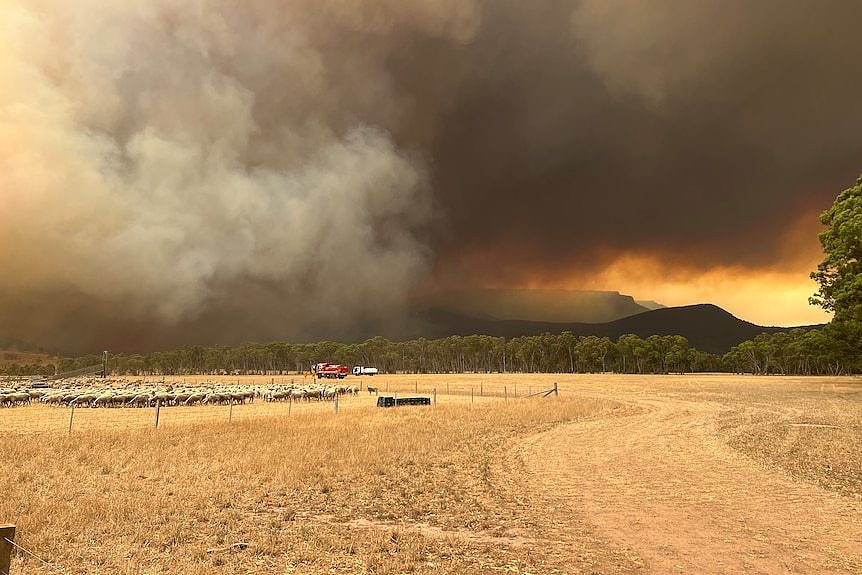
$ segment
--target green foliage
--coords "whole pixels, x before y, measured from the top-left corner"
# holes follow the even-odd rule
[[[810,299],[811,303],[833,312],[835,321],[840,323],[849,322],[858,324],[862,322],[862,177],[859,177],[855,186],[845,190],[838,196],[831,208],[821,215],[820,221],[827,227],[819,236],[826,257],[811,275],[820,285],[818,293]]]
[[[44,365],[33,363],[34,364],[29,364],[9,363],[11,364],[0,365],[0,376],[26,376],[39,375],[46,376],[53,375],[55,371],[55,366],[50,364]]]
[[[733,347],[723,358],[726,369],[740,373],[796,375],[840,375],[862,371],[862,364],[859,359],[858,350],[854,350],[848,343],[843,328],[835,324],[829,324],[823,328],[810,330],[796,329],[785,332],[765,333]]]
[[[197,373],[274,375],[307,371],[313,363],[324,361],[352,365],[375,366],[383,373],[544,372],[588,372],[661,373],[717,370],[722,366],[720,357],[691,349],[686,338],[679,336],[652,336],[646,339],[630,334],[621,337],[615,342],[606,337],[591,336],[579,337],[568,331],[558,335],[546,334],[508,339],[483,335],[455,336],[433,340],[421,339],[397,342],[379,336],[357,344],[347,344],[328,341],[304,344],[277,342],[263,344],[249,343],[236,347],[192,347],[143,355],[114,354],[109,357],[109,371],[118,374],[137,374],[177,375]],[[60,371],[68,371],[99,363],[101,356],[92,355],[60,360]]]

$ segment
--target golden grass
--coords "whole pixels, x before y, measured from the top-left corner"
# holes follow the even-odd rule
[[[526,561],[541,563],[544,558],[513,552],[494,538],[528,520],[518,515],[505,494],[496,492],[490,474],[496,453],[520,435],[563,421],[598,416],[617,407],[611,401],[571,399],[490,403],[382,410],[356,405],[334,416],[331,404],[313,405],[286,416],[287,404],[264,404],[255,417],[207,422],[193,417],[196,408],[165,409],[166,422],[157,432],[146,427],[153,410],[79,409],[83,426],[70,435],[60,432],[18,432],[2,443],[0,458],[9,464],[0,481],[0,517],[14,519],[20,531],[17,541],[70,573],[351,572],[398,573],[412,571],[459,573],[479,569],[481,561],[496,566]],[[41,419],[68,410],[36,407],[8,410],[12,414],[29,412]],[[46,567],[18,557],[15,572],[50,573]],[[85,425],[83,419],[101,417],[100,424]],[[187,412],[182,424],[169,418]],[[225,416],[228,408],[208,408]],[[236,407],[235,414],[258,404]]]
[[[730,445],[762,463],[779,467],[795,477],[816,483],[822,487],[862,499],[862,386],[855,390],[833,392],[816,389],[800,389],[784,394],[780,402],[763,394],[749,394],[744,401],[738,401],[728,405],[719,418],[718,429]]]
[[[438,405],[430,408],[376,409],[368,392],[340,401],[341,412],[335,416],[332,403],[293,404],[259,402],[235,407],[231,423],[227,406],[162,408],[159,431],[152,430],[153,409],[76,409],[74,433],[66,434],[69,410],[38,405],[0,410],[0,459],[6,467],[0,477],[0,520],[18,524],[17,541],[71,573],[397,573],[412,572],[475,573],[568,571],[566,553],[545,544],[544,513],[527,491],[516,449],[522,438],[564,421],[625,416],[639,398],[666,397],[710,405],[714,434],[757,461],[851,496],[861,496],[862,382],[859,378],[799,378],[719,376],[515,375],[476,374],[457,376],[380,376],[361,380],[400,395],[437,391]],[[614,563],[603,543],[585,533],[597,572]],[[13,561],[13,573],[51,573],[50,569],[20,555]],[[561,398],[514,399],[514,395],[551,387],[560,383]],[[270,377],[239,378],[243,384],[270,383]]]

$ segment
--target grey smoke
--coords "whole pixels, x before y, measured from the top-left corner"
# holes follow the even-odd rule
[[[1,326],[50,343],[81,346],[115,343],[142,329],[146,336],[119,346],[173,340],[169,332],[199,322],[213,306],[237,307],[261,329],[299,335],[314,325],[347,326],[397,310],[411,287],[430,265],[430,250],[424,233],[433,215],[427,169],[420,151],[396,144],[386,126],[398,125],[406,111],[382,63],[381,51],[398,35],[420,33],[454,42],[466,41],[477,24],[470,2],[295,3],[268,2],[120,3],[96,2],[10,2],[0,7],[3,46],[1,140],[8,145],[0,157],[0,189],[4,205],[0,216]],[[255,336],[255,331],[236,331],[236,319],[222,317],[203,338],[216,341]],[[362,38],[339,45],[351,33]]]
[[[434,286],[530,285],[593,272],[622,255],[650,256],[690,275],[729,265],[756,271],[776,267],[787,257],[786,230],[816,215],[862,168],[862,76],[856,73],[862,53],[857,38],[862,5],[851,0],[730,2],[595,0],[534,2],[438,0],[277,0],[120,3],[101,1],[4,0],[0,13],[0,333],[87,350],[105,345],[142,349],[187,343],[237,342],[243,339],[345,337],[401,326],[409,298]]]

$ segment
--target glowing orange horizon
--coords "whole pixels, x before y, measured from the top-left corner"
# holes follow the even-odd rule
[[[607,250],[606,263],[570,272],[530,268],[528,255],[523,254],[498,266],[490,266],[489,262],[497,261],[500,252],[474,250],[458,255],[454,269],[467,270],[493,270],[495,276],[486,278],[469,278],[475,287],[498,288],[560,289],[617,291],[632,296],[637,300],[653,300],[667,306],[675,306],[710,303],[720,306],[740,318],[760,325],[773,326],[792,326],[825,323],[832,319],[830,314],[808,303],[808,298],[816,292],[817,284],[808,276],[824,257],[816,235],[823,229],[814,210],[810,209],[787,227],[781,239],[772,265],[759,268],[742,265],[710,265],[697,262],[687,265],[676,260],[671,263],[664,261],[661,254],[628,252],[617,253]],[[602,254],[602,248],[592,247],[594,254]],[[448,261],[441,267],[446,268],[454,262]],[[444,286],[454,282],[450,281],[441,281]]]

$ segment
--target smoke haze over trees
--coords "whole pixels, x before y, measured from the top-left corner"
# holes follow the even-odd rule
[[[606,337],[543,334],[509,339],[479,335],[395,342],[379,336],[357,344],[346,344],[328,341],[304,344],[285,343],[251,344],[228,348],[207,348],[198,346],[149,354],[122,354],[109,356],[109,368],[112,373],[140,375],[228,374],[284,375],[301,373],[320,361],[354,365],[376,366],[383,373],[520,373],[596,373],[612,371],[619,373],[655,374],[722,371],[761,374],[835,375],[859,372],[862,368],[859,358],[838,345],[822,330],[799,330],[764,335],[736,346],[723,357],[693,349],[682,336],[651,336],[644,339],[630,333],[614,340]],[[57,366],[61,372],[101,364],[101,355],[62,359]]]
[[[293,1],[116,3],[103,1],[1,0],[0,22],[0,333],[70,350],[168,348],[193,342],[233,344],[250,339],[347,339],[404,325],[407,310],[422,293],[463,285],[517,287],[585,283],[615,263],[642,286],[667,275],[688,283],[713,272],[734,280],[780,269],[806,270],[813,252],[798,232],[857,171],[862,151],[862,76],[854,73],[861,55],[857,37],[862,5],[854,1],[796,2],[718,2],[593,0],[544,2],[425,0]]]

